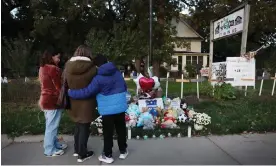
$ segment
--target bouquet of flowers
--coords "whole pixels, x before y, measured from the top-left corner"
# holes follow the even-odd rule
[[[102,126],[102,117],[100,116],[92,122],[91,125],[95,125],[97,128],[99,134],[102,134],[103,133]]]
[[[210,124],[211,124],[211,117],[209,116],[205,113],[195,113],[193,117],[194,125],[195,130],[202,130],[204,126],[206,126]]]
[[[203,125],[205,126],[210,124],[211,122],[211,117],[209,116],[205,113],[195,113],[193,119],[194,123],[199,125]]]

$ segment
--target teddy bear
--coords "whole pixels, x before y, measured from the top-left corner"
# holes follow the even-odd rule
[[[161,124],[161,128],[171,128],[171,129],[179,127],[176,125],[177,122],[173,115],[168,112],[166,112],[164,116],[163,122]]]
[[[149,128],[147,127],[151,128],[151,126],[154,126],[154,120],[153,116],[149,113],[147,108],[145,106],[143,109],[142,107],[142,112],[138,119],[137,126],[137,127],[141,127],[145,125],[146,123],[146,127],[144,128]]]
[[[141,112],[140,113],[139,109],[138,105],[137,105],[133,103],[129,104],[129,106],[126,112],[127,112],[128,116],[129,115],[132,113],[136,114],[136,118],[137,117],[139,116]]]
[[[163,115],[163,111],[160,107],[156,107],[156,112],[157,110],[158,114],[159,117]]]
[[[128,115],[129,117],[129,121],[127,121],[127,127],[135,127],[137,123],[137,117],[135,113],[133,112],[132,112]]]

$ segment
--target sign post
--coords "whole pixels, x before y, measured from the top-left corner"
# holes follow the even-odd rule
[[[244,9],[244,13],[243,28],[242,34],[241,49],[240,54],[242,55],[246,54],[247,37],[248,31],[249,17],[250,9],[250,5],[246,4]]]
[[[209,80],[211,79],[212,75],[212,70],[213,56],[213,35],[214,37],[213,29],[214,25],[212,20],[210,23],[210,38],[209,53]]]
[[[274,94],[275,89],[276,77],[276,72],[274,77],[271,77],[271,79],[274,79],[273,84],[273,86],[271,96],[275,95]]]
[[[213,59],[213,44],[214,40],[217,40],[235,35],[242,32],[241,53],[240,51],[241,56],[245,54],[246,52],[247,37],[248,31],[249,17],[250,9],[250,5],[246,3],[237,8],[226,16],[217,20],[213,21],[210,22],[210,32],[209,61],[209,80],[211,80],[211,76]]]

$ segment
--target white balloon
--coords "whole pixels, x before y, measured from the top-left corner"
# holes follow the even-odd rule
[[[153,89],[158,89],[160,87],[160,83],[158,77],[155,76],[151,78],[153,79],[155,84],[154,85]]]
[[[141,88],[139,82],[140,78],[145,77],[140,73],[135,80],[134,78],[133,80],[139,90]]]
[[[149,77],[152,77],[153,76],[152,71],[153,67],[149,67],[148,70]]]

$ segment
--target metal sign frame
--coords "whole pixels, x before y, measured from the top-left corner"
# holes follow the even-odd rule
[[[221,39],[230,37],[239,33],[242,33],[242,38],[240,55],[244,55],[246,52],[247,39],[248,31],[249,18],[250,10],[250,6],[247,2],[239,6],[230,12],[226,15],[222,17],[215,20],[210,21],[210,37],[209,54],[209,80],[211,80],[213,57],[213,50],[214,44],[213,42]],[[244,17],[243,30],[240,32],[229,35],[219,38],[218,37],[215,41],[214,38],[214,22],[231,14],[232,14],[237,11],[243,8],[244,8]]]

